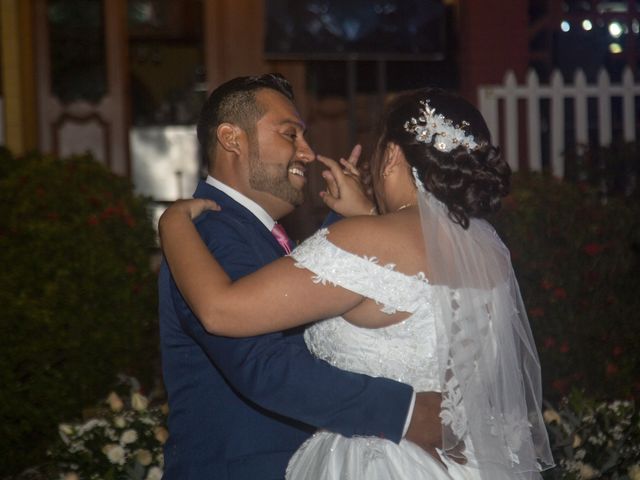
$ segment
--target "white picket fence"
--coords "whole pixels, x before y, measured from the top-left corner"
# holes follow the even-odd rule
[[[585,73],[579,69],[575,74],[572,83],[566,83],[559,71],[553,72],[549,84],[540,84],[538,76],[534,71],[529,71],[524,85],[518,85],[515,73],[508,71],[502,85],[484,86],[479,87],[479,107],[489,126],[494,142],[500,144],[506,159],[514,171],[519,168],[519,155],[522,151],[520,133],[526,132],[526,151],[529,170],[536,171],[542,170],[543,148],[542,135],[543,129],[549,133],[548,151],[544,152],[549,161],[553,176],[562,177],[564,173],[564,152],[569,148],[589,145],[589,128],[588,105],[589,99],[597,98],[597,119],[593,119],[597,127],[597,143],[601,146],[609,146],[612,141],[612,98],[619,97],[622,103],[621,118],[617,119],[622,125],[622,139],[629,142],[635,141],[638,120],[636,112],[636,97],[640,96],[640,84],[635,82],[633,74],[627,66],[623,72],[621,84],[612,84],[608,74],[604,69],[599,72],[596,83],[588,84]],[[569,127],[575,132],[573,144],[569,145],[566,137],[565,102],[566,98],[573,99],[574,123]],[[544,99],[550,102],[548,119],[541,117],[541,103]],[[519,119],[526,119],[526,128],[520,128]],[[518,107],[523,102],[525,106],[524,114]]]

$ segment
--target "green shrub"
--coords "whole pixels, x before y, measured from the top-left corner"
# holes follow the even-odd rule
[[[589,396],[602,399],[624,398],[640,394],[640,354],[637,347],[640,341],[640,283],[638,251],[640,236],[640,208],[627,197],[609,198],[606,203],[601,202],[596,191],[587,185],[578,185],[535,174],[516,174],[512,193],[506,200],[503,209],[493,221],[509,247],[541,358],[545,398],[555,399],[576,387],[585,390]]]
[[[552,408],[545,409],[544,415],[556,467],[543,473],[543,478],[550,480],[578,480],[596,478],[607,479],[632,480],[637,479],[640,474],[640,415],[633,401],[623,400],[600,402],[587,398],[580,391],[575,391],[569,396],[562,399],[557,410]]]
[[[156,364],[157,352],[155,329],[156,293],[150,257],[155,244],[155,235],[148,213],[146,200],[133,195],[130,183],[87,157],[75,157],[63,160],[37,155],[14,159],[6,150],[0,150],[0,264],[3,270],[0,279],[0,452],[5,476],[43,461],[46,447],[56,435],[58,422],[62,419],[71,420],[83,408],[105,395],[119,373],[127,373],[148,381]]]

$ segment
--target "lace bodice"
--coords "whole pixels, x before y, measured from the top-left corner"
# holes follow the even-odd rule
[[[375,257],[370,258],[357,256],[339,248],[327,239],[328,229],[322,229],[300,245],[291,254],[298,267],[307,269],[314,273],[314,282],[334,284],[379,302],[382,312],[391,313],[402,311],[412,314],[403,321],[385,328],[369,329],[354,326],[341,317],[329,318],[308,328],[305,333],[305,340],[310,351],[316,356],[344,370],[389,378],[412,385],[416,391],[440,391],[436,347],[436,329],[431,287],[423,274],[410,276],[396,271],[394,264],[380,265]]]

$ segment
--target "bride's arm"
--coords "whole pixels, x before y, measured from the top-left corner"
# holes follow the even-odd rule
[[[291,257],[284,257],[235,282],[231,280],[203,243],[191,219],[191,215],[204,208],[210,208],[213,203],[200,200],[179,201],[164,213],[160,221],[159,230],[163,251],[177,285],[192,310],[209,332],[219,335],[237,337],[250,336],[282,330],[347,312],[362,302],[364,297],[339,287],[314,283],[312,279],[313,274],[308,270],[296,267]]]

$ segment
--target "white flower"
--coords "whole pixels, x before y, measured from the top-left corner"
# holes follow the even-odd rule
[[[125,451],[120,445],[114,444],[108,444],[103,447],[102,451],[107,457],[111,463],[120,465],[124,465],[125,461]]]
[[[150,452],[145,449],[141,449],[136,451],[135,455],[137,460],[141,465],[146,466],[150,465],[152,461],[152,456]]]
[[[145,480],[161,480],[163,473],[163,471],[158,467],[155,466],[150,468]]]
[[[74,430],[72,426],[68,424],[62,423],[64,424],[60,424],[58,428],[60,433],[62,433],[66,435],[70,435],[73,434]]]
[[[85,433],[90,431],[95,428],[101,426],[107,426],[106,422],[102,419],[101,419],[94,418],[89,420],[79,427],[78,431],[80,435],[84,435]]]
[[[154,435],[156,439],[159,443],[164,444],[167,440],[169,436],[169,435],[168,431],[162,426],[158,426],[154,428]]]
[[[141,418],[140,417],[140,421],[145,424],[148,425],[154,425],[157,423],[153,418],[147,417],[146,416]]]
[[[598,471],[588,464],[584,464],[580,462],[577,462],[579,467],[579,474],[582,479],[589,480],[596,477],[599,473]]]
[[[62,423],[64,424],[60,424],[58,428],[59,434],[64,443],[67,445],[70,443],[69,436],[73,435],[74,431],[73,427],[71,425]]]
[[[120,398],[115,392],[111,392],[107,398],[107,402],[109,405],[112,411],[116,412],[120,412],[124,407],[124,403],[123,402]]]
[[[634,465],[628,469],[628,473],[630,480],[640,480],[640,464],[636,464]]]
[[[120,438],[120,443],[124,445],[129,444],[134,442],[138,439],[138,435],[136,431],[131,429],[129,429],[124,432],[123,433]]]
[[[559,425],[561,422],[561,418],[557,411],[552,409],[549,409],[544,411],[543,416],[545,423],[550,424],[554,422],[558,423]]]
[[[582,443],[582,438],[577,434],[575,434],[573,439],[572,448],[578,448]]]
[[[65,474],[62,480],[80,480],[80,477],[74,472],[69,472]]]
[[[115,416],[113,420],[114,425],[118,428],[124,428],[126,425],[126,419],[122,416]]]
[[[144,396],[141,394],[137,392],[136,392],[132,395],[131,400],[131,404],[134,410],[139,411],[145,411],[148,405],[148,399]]]

